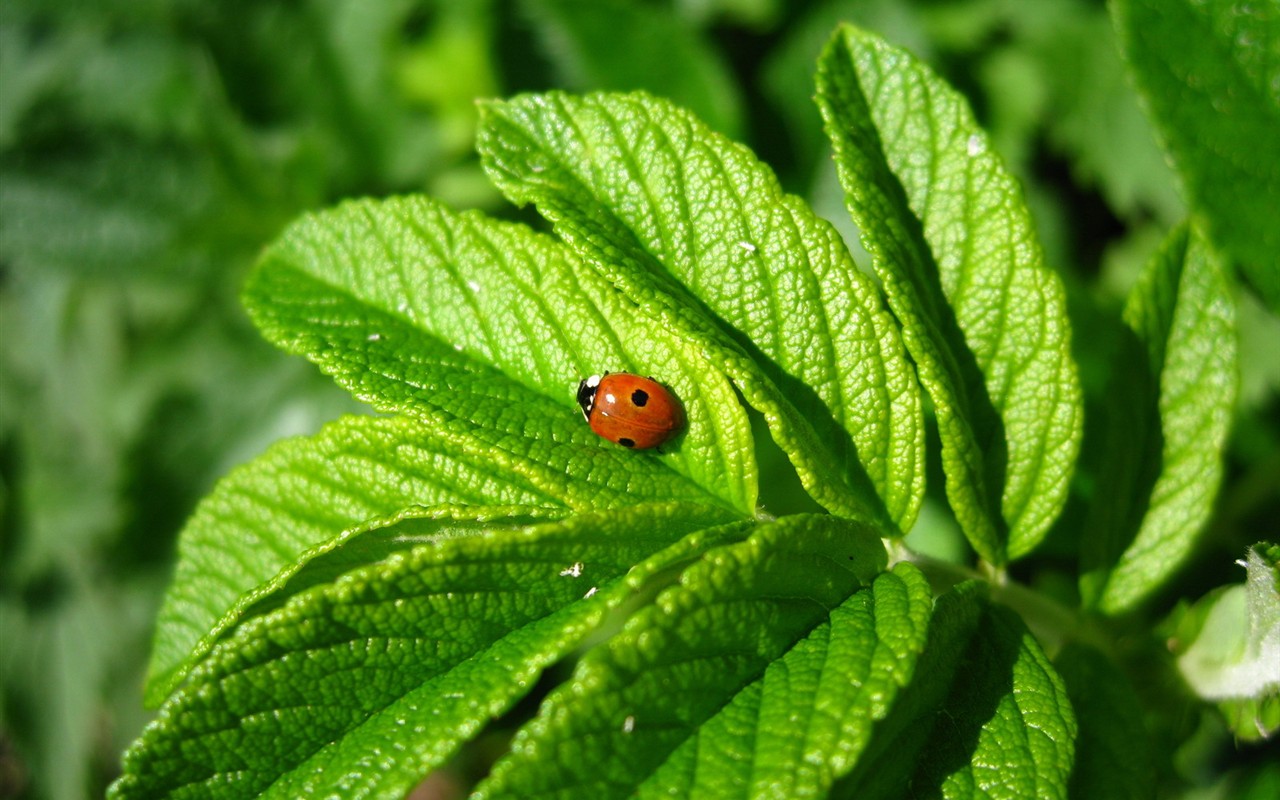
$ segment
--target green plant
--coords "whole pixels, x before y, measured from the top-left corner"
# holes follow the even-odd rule
[[[885,796],[1132,797],[1150,790],[1160,762],[1129,675],[1152,651],[1141,608],[1188,556],[1211,510],[1236,391],[1235,308],[1209,195],[1152,257],[1125,307],[1105,422],[1082,443],[1084,413],[1064,289],[1044,263],[1022,196],[959,95],[918,61],[861,29],[840,28],[819,61],[818,99],[849,206],[879,283],[859,271],[835,229],[782,189],[767,167],[681,109],[645,94],[533,95],[485,104],[478,145],[489,176],[514,203],[535,205],[556,236],[417,198],[353,202],[299,220],[260,259],[243,299],[268,339],[305,357],[387,417],[342,417],[316,436],[287,440],[223,480],[190,520],[158,628],[147,696],[162,712],[131,750],[112,796],[400,796],[514,706],[552,666],[571,665],[478,788],[480,796]],[[1275,730],[1276,548],[1252,549],[1248,582],[1170,620],[1208,698],[1234,705],[1238,732]],[[634,454],[593,437],[573,407],[576,380],[605,368],[659,375],[685,403],[688,431],[663,454]],[[932,408],[948,500],[977,568],[927,557],[905,540],[925,497],[926,395]],[[1056,539],[1080,554],[1079,590],[1022,586],[1010,573]],[[1196,643],[1228,595],[1249,608],[1224,659],[1196,659]],[[779,450],[821,512],[792,508],[778,481],[759,478]],[[1251,675],[1248,696],[1216,696],[1206,689],[1231,668]],[[1077,460],[1093,469],[1078,514],[1067,503]]]

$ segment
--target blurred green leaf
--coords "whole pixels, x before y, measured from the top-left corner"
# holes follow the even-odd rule
[[[1080,187],[1097,186],[1112,210],[1130,220],[1153,214],[1167,226],[1185,215],[1184,203],[1177,197],[1175,177],[1154,140],[1136,93],[1126,75],[1112,23],[1102,7],[1073,2],[1066,4],[1072,13],[1060,16],[1048,15],[1031,4],[1017,4],[1027,17],[1037,17],[1039,24],[1023,40],[1049,93],[1042,114],[1053,148],[1069,155]]]
[[[208,178],[185,154],[121,143],[108,145],[98,152],[42,152],[29,167],[13,157],[0,159],[0,181],[6,189],[0,193],[0,256],[24,270],[56,269],[102,279],[115,274],[122,265],[135,265],[135,275],[173,280],[204,274],[212,265],[202,243],[193,241],[198,225],[208,219],[214,197]]]
[[[738,23],[753,28],[768,28],[776,24],[784,6],[783,0],[674,0],[673,4],[676,10],[681,16],[698,23],[706,22],[711,18]]]
[[[104,734],[102,727],[85,723],[102,717],[101,686],[128,676],[131,680],[145,659],[147,626],[160,576],[152,576],[150,581],[133,581],[125,585],[72,578],[73,583],[54,579],[30,588],[24,598],[0,597],[0,678],[7,689],[2,705],[5,752],[1,756],[0,790],[18,790],[12,795],[71,800],[85,797],[101,771],[114,765],[119,751],[141,726],[134,690],[125,720],[137,726],[125,728],[125,742]],[[31,773],[27,794],[22,793],[22,762]],[[25,738],[9,738],[26,732]]]
[[[576,91],[647,89],[692,110],[713,129],[729,136],[739,136],[743,126],[740,90],[719,54],[714,50],[708,40],[682,20],[652,5],[634,0],[521,0],[521,5],[543,43],[544,50],[559,74],[559,86]]]
[[[788,28],[786,39],[772,51],[761,80],[769,99],[776,107],[790,137],[788,156],[797,160],[796,169],[804,187],[812,181],[823,181],[831,174],[829,162],[829,144],[823,131],[821,117],[814,113],[813,98],[814,65],[836,26],[843,22],[851,22],[900,43],[921,57],[929,56],[932,43],[924,34],[920,18],[921,10],[913,5],[891,0],[825,0],[808,4],[807,13]],[[839,228],[847,216],[840,203],[838,213],[828,215]],[[817,198],[811,197],[820,214],[825,212]]]
[[[1227,0],[1121,0],[1112,5],[1129,62],[1165,145],[1171,155],[1194,209],[1203,216],[1211,239],[1232,257],[1273,312],[1280,312],[1280,272],[1275,268],[1280,246],[1280,228],[1274,223],[1280,204],[1280,78],[1280,6],[1269,0],[1251,3]]]
[[[1187,557],[1212,508],[1222,473],[1222,454],[1237,389],[1236,343],[1233,302],[1216,255],[1197,229],[1184,225],[1172,232],[1131,294],[1123,316],[1131,334],[1117,355],[1100,452],[1107,454],[1081,544],[1081,589],[1086,601],[1111,614],[1128,610],[1162,584]]]
[[[796,197],[783,194],[774,175],[747,150],[718,136],[685,111],[644,94],[571,96],[550,93],[486,105],[478,147],[495,182],[515,203],[534,203],[586,265],[612,283],[636,306],[637,323],[653,330],[671,330],[688,346],[708,355],[767,421],[773,438],[792,461],[807,491],[829,510],[906,529],[915,518],[923,489],[923,436],[917,387],[895,326],[870,280],[856,269],[837,233]]]
[[[1039,245],[1013,180],[998,162],[963,99],[922,64],[869,33],[845,25],[835,34],[819,65],[819,99],[849,207],[896,314],[938,416],[949,500],[970,542],[984,559],[999,565],[1030,552],[1044,536],[1064,502],[1081,432],[1081,396],[1070,348],[1064,296],[1059,279],[1042,264]]]

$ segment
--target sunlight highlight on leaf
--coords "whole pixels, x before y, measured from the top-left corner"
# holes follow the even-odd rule
[[[846,25],[838,30],[819,63],[819,99],[849,208],[884,287],[938,416],[949,502],[971,544],[985,560],[999,565],[1028,553],[1040,542],[1065,502],[1081,434],[1082,406],[1061,282],[1047,266],[1017,185],[996,157],[963,98],[923,64],[871,34]]]

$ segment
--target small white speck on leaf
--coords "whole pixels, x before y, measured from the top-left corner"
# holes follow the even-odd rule
[[[757,249],[755,245],[749,242],[745,241],[739,241],[738,246],[744,250],[749,253],[754,253]]]
[[[588,590],[584,596],[584,599],[592,597],[597,591],[598,587],[593,586]]]
[[[474,292],[479,292],[481,288],[480,284],[473,280],[468,280],[466,284],[469,289]]]
[[[459,352],[463,351],[464,345],[460,343],[456,343],[452,345],[454,349]]]
[[[977,134],[973,134],[968,138],[967,145],[967,152],[968,156],[973,157],[982,154],[985,150],[985,143],[981,136]]]
[[[629,715],[623,720],[622,730],[624,733],[629,734],[633,732],[635,725],[635,719],[634,715]]]
[[[580,562],[575,562],[574,564],[560,572],[560,576],[579,577],[582,573],[584,565]]]
[[[381,335],[377,333],[372,333],[367,336],[367,340],[372,342],[381,340]]]

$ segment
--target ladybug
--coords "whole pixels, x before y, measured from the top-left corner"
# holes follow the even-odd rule
[[[654,448],[671,439],[685,425],[681,407],[669,390],[652,379],[629,373],[619,372],[592,376],[580,382],[577,393],[577,400],[591,429],[601,437],[627,448],[642,449]]]

